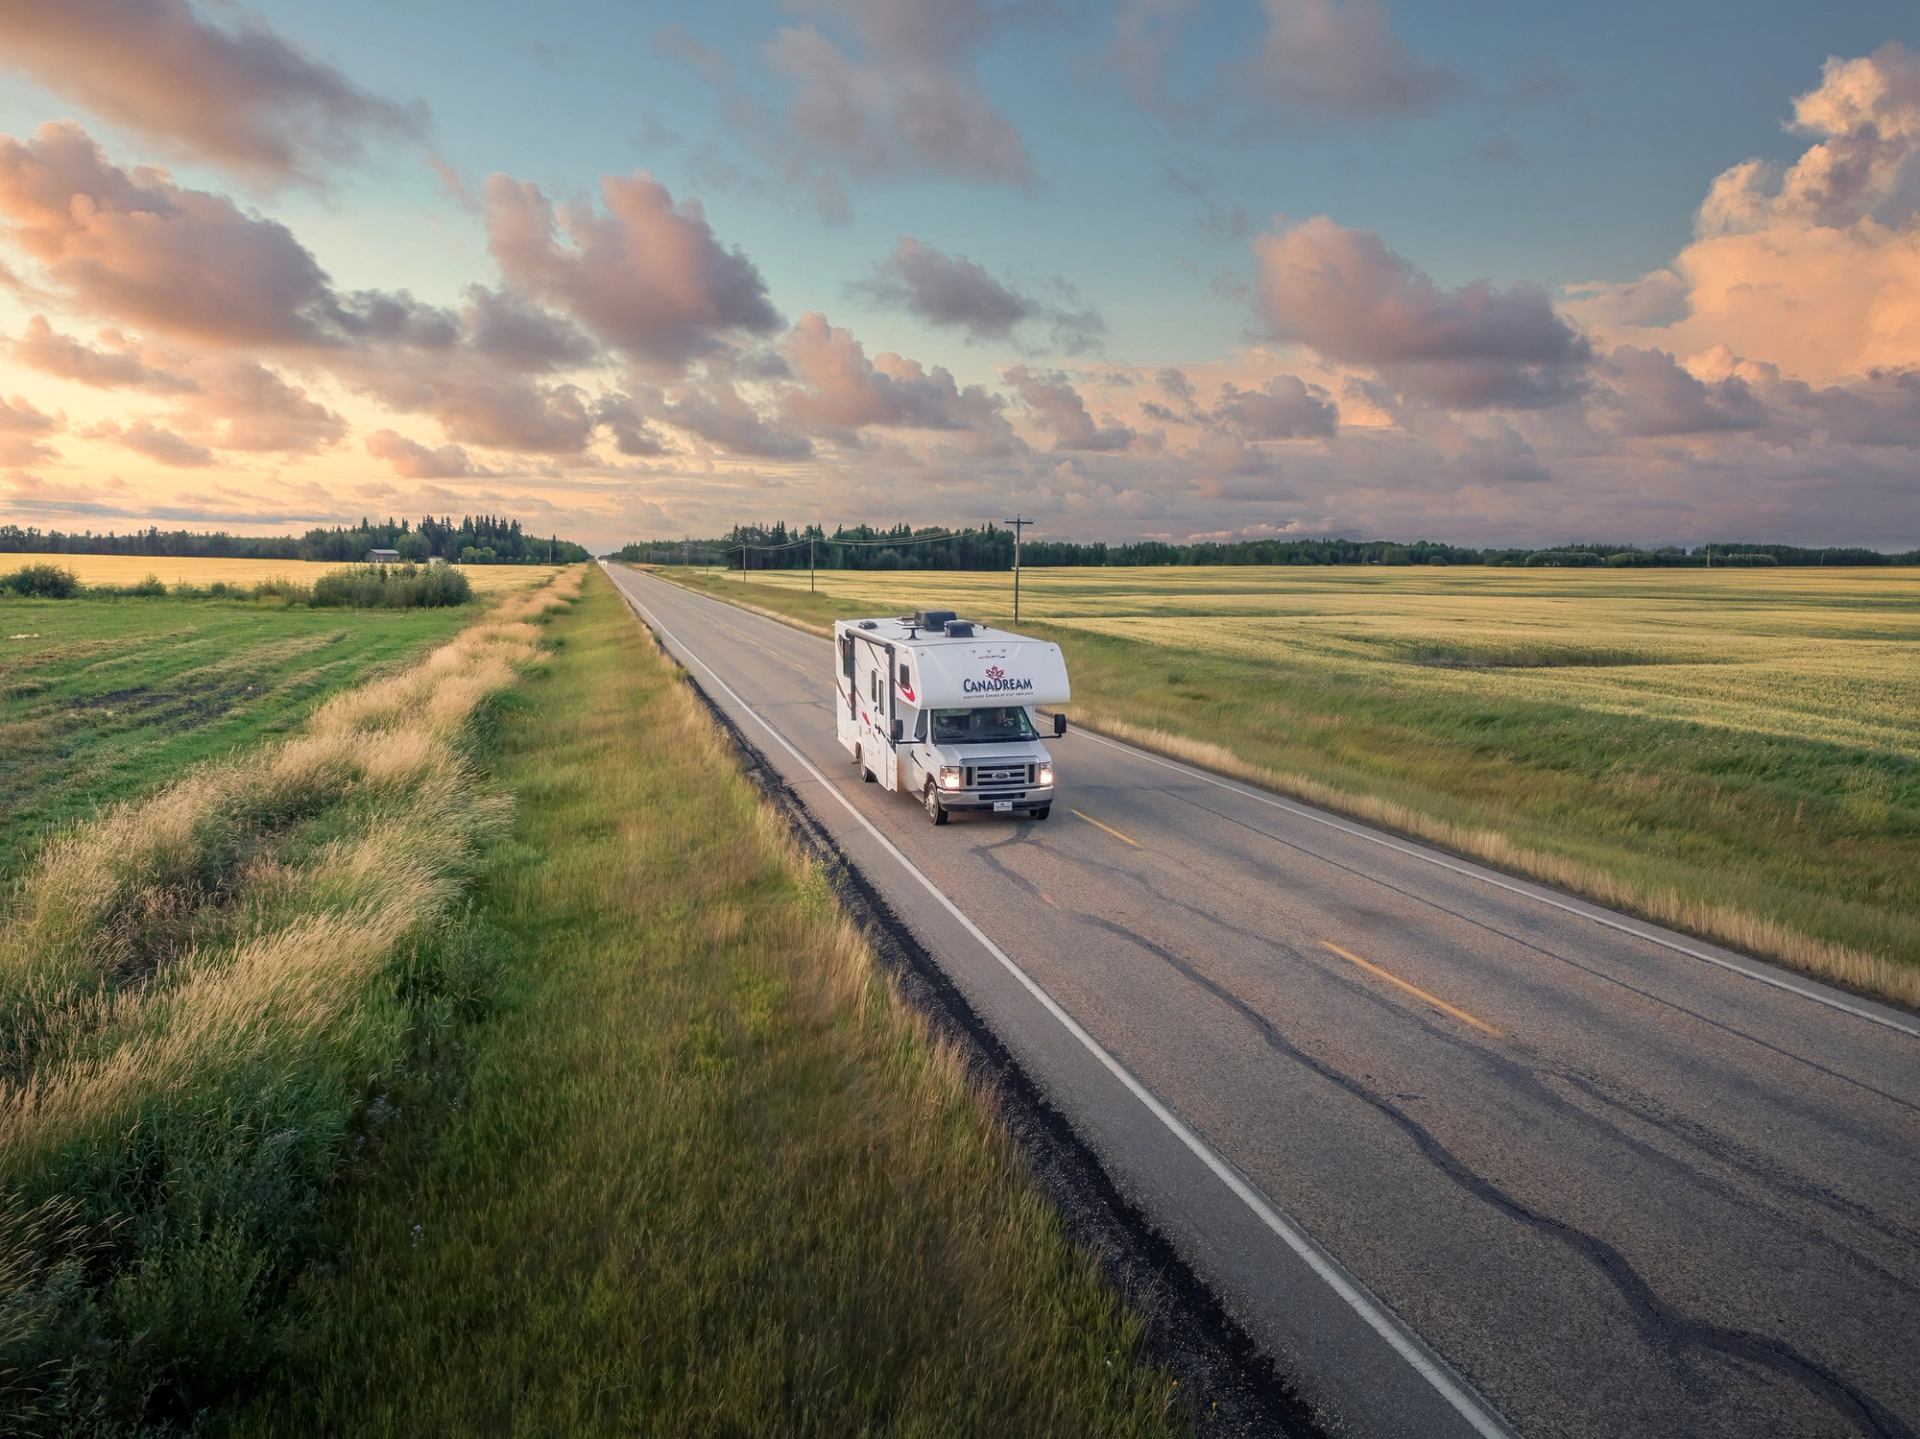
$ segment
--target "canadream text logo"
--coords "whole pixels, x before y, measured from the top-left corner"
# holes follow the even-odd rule
[[[986,669],[984,681],[963,678],[963,690],[968,694],[1031,691],[1034,683],[1030,678],[1018,678],[1008,677],[999,665],[991,665]]]

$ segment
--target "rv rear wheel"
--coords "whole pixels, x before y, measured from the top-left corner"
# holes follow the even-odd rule
[[[935,787],[930,781],[925,790],[924,799],[925,807],[929,818],[936,826],[948,824],[949,814],[941,804]]]
[[[861,770],[863,782],[868,783],[876,782],[876,776],[870,767],[865,764],[862,749],[856,745],[854,756],[854,762]]]

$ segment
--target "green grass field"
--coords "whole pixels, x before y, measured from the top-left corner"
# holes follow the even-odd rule
[[[279,697],[220,738],[165,728],[149,705],[116,730],[126,763],[73,775],[72,804],[104,799],[89,773],[140,791],[34,845],[0,902],[0,1432],[42,1435],[210,1433],[1182,1433],[1192,1407],[1144,1353],[1139,1325],[1074,1246],[957,1063],[896,999],[826,884],[750,786],[706,712],[597,572],[573,571],[538,594],[508,597],[411,664],[329,694],[305,656],[341,645],[307,613],[68,600],[30,613],[77,626],[40,652],[16,698],[262,687]],[[364,614],[354,669],[431,637]]]
[[[800,861],[683,682],[597,573],[578,609],[554,623],[558,655],[520,690],[499,721],[493,779],[519,797],[518,822],[481,879],[478,918],[511,955],[497,1012],[469,1042],[475,1059],[446,1122],[392,1142],[401,1151],[353,1206],[344,1267],[309,1286],[295,1356],[238,1429],[251,1433],[1146,1434],[1179,1431],[1170,1379],[1140,1359],[1138,1334],[983,1115],[964,1078],[891,997],[819,875]]]
[[[1079,717],[1088,724],[1375,820],[1825,976],[1914,1004],[1920,994],[1920,570],[1612,570],[1298,568],[1027,570],[1021,627],[1066,647]],[[812,623],[939,603],[997,624],[1010,621],[1010,575],[823,572],[811,596],[806,573],[667,571],[668,578]]]
[[[221,601],[153,600],[0,600],[0,881],[19,869],[26,851],[57,826],[107,802],[143,791],[202,760],[289,731],[327,695],[365,680],[371,671],[421,652],[473,618],[460,609],[367,612],[320,611]]]

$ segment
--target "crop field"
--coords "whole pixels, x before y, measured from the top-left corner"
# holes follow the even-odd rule
[[[1065,645],[1077,697],[1069,711],[1089,724],[1356,814],[1864,989],[1920,1001],[1920,570],[1582,570],[1230,568],[1028,570],[1022,577],[1022,628]],[[668,578],[809,622],[937,603],[997,624],[1011,621],[1011,577],[1005,573],[823,572],[810,596],[806,571],[667,571]]]
[[[327,696],[450,635],[473,616],[456,608],[370,611],[315,610],[207,600],[0,600],[0,883],[19,867],[24,854],[62,822],[160,783],[196,762],[289,730]]]
[[[152,575],[168,585],[184,583],[202,587],[220,581],[239,586],[282,577],[306,584],[341,565],[334,562],[207,557],[130,556],[70,554],[0,553],[0,574],[32,564],[49,564],[73,571],[84,584],[130,585]],[[558,571],[558,567],[509,565],[457,565],[476,591],[484,595],[530,588],[550,580]]]

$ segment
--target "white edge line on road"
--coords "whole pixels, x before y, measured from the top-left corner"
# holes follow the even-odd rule
[[[1562,899],[1531,885],[1511,881],[1478,867],[1372,831],[1363,826],[1317,811],[1303,804],[1266,793],[1083,729],[1084,737],[1177,772],[1388,849],[1593,922],[1740,975],[1744,977],[1912,1037],[1920,1038],[1920,1028],[1832,994],[1824,993],[1710,953],[1603,912],[1593,906]]]
[[[968,917],[812,763],[617,581],[616,589],[661,637],[698,665],[721,691],[794,758],[911,877],[995,959],[1059,1024],[1272,1231],[1484,1439],[1507,1439],[1511,1432],[1397,1320],[1308,1235],[1258,1191],[1164,1104]]]

